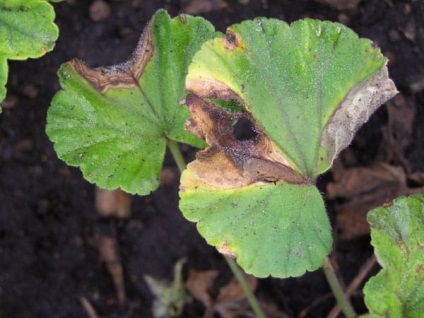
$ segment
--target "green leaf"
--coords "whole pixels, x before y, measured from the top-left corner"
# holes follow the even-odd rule
[[[147,194],[157,188],[167,140],[171,140],[187,143],[199,147],[204,145],[201,140],[184,131],[184,123],[189,115],[188,110],[180,105],[180,101],[185,98],[184,81],[188,67],[194,54],[206,40],[213,38],[215,34],[213,26],[204,19],[184,15],[171,19],[165,11],[159,10],[146,29],[132,58],[123,64],[105,68],[89,69],[80,61],[74,60],[62,66],[59,72],[62,89],[54,98],[48,113],[47,133],[53,142],[58,156],[71,166],[79,166],[86,179],[106,189],[113,189],[119,187],[130,193]]]
[[[219,251],[229,256],[236,257],[239,264],[247,273],[252,273],[258,277],[266,277],[270,275],[278,277],[299,276],[303,275],[306,270],[313,270],[322,265],[324,256],[331,251],[331,231],[322,198],[315,186],[307,185],[292,185],[287,183],[256,185],[230,189],[217,189],[204,183],[200,183],[192,172],[188,169],[184,174],[181,181],[184,186],[181,196],[180,208],[188,220],[196,222],[199,233],[212,245],[217,246]]]
[[[423,317],[424,313],[424,195],[414,195],[409,197],[402,197],[397,199],[390,205],[377,208],[369,212],[368,221],[371,226],[371,233],[372,241],[378,261],[383,268],[376,276],[371,278],[364,287],[365,301],[372,317]]]
[[[243,102],[247,111],[257,120],[271,140],[276,144],[292,168],[305,176],[313,178],[329,169],[334,158],[343,148],[349,144],[356,129],[365,122],[375,109],[397,92],[393,84],[387,77],[386,58],[381,53],[369,40],[361,39],[351,30],[341,24],[308,19],[296,21],[290,26],[281,20],[260,18],[253,21],[246,21],[229,28],[226,37],[209,41],[195,57],[191,66],[187,79],[187,88],[200,96],[206,96],[212,94],[217,85],[222,85],[236,94]],[[337,109],[341,112],[348,111],[347,127],[333,127],[342,119],[337,116]],[[205,83],[210,85],[199,86]]]
[[[183,266],[186,261],[184,258],[177,261],[174,267],[174,277],[173,281],[169,282],[158,280],[148,275],[144,277],[155,298],[152,309],[153,315],[156,318],[179,317],[183,310],[184,305],[192,300],[192,299],[187,293],[184,286],[183,275]]]
[[[278,277],[297,276],[322,265],[331,247],[331,232],[323,203],[314,184],[317,176],[328,170],[337,154],[350,143],[356,131],[380,105],[397,93],[394,83],[388,78],[386,64],[387,60],[369,40],[361,39],[351,30],[341,24],[307,19],[298,21],[290,25],[278,20],[262,18],[231,26],[225,36],[209,40],[194,57],[186,79],[186,88],[191,94],[185,99],[192,116],[185,127],[197,136],[205,139],[209,147],[199,153],[182,176],[180,208],[186,217],[198,223],[199,230],[209,243],[219,247],[223,244],[231,248],[224,253],[237,255],[238,263],[249,273],[262,277],[269,275]],[[233,122],[246,122],[252,136],[247,138],[237,137]],[[227,101],[234,100],[243,107],[242,111],[226,110],[216,99]],[[265,217],[260,217],[265,204],[270,213]],[[282,222],[290,226],[273,229]],[[233,208],[229,202],[235,202],[240,209]],[[206,195],[204,190],[205,184],[209,187]]]
[[[58,37],[58,27],[53,23],[55,16],[54,9],[46,0],[4,0],[0,2],[0,102],[4,99],[6,92],[5,86],[7,81],[8,70],[7,65],[7,59],[12,60],[25,60],[28,58],[37,58],[52,50]]]

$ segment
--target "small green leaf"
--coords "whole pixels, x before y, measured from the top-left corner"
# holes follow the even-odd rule
[[[7,67],[7,59],[14,60],[24,60],[28,58],[37,58],[52,50],[58,37],[58,27],[53,23],[55,16],[54,9],[46,0],[4,0],[0,2],[0,102],[4,99],[6,92],[5,85],[7,81],[8,68]]]
[[[188,220],[196,222],[199,233],[204,237],[209,244],[216,246],[221,253],[237,258],[238,264],[247,272],[259,277],[266,277],[270,275],[277,277],[300,276],[307,270],[311,271],[322,265],[325,257],[331,250],[331,231],[322,198],[314,185],[293,185],[286,183],[255,185],[231,189],[217,189],[204,183],[199,183],[192,171],[188,170],[183,175],[181,182],[184,187],[180,193],[181,199],[180,208]]]
[[[364,287],[365,301],[372,317],[424,317],[424,195],[414,195],[409,197],[402,197],[397,199],[390,205],[377,208],[369,212],[368,221],[371,226],[371,233],[372,241],[378,261],[383,268],[376,276],[371,278]]]
[[[179,317],[183,310],[184,305],[192,300],[185,290],[184,284],[182,276],[183,266],[186,260],[181,258],[175,265],[174,270],[174,278],[172,282],[161,281],[147,275],[144,277],[151,290],[155,297],[153,305],[153,317],[158,318]]]
[[[97,184],[102,188],[111,189],[119,187],[130,193],[147,194],[157,188],[167,140],[183,142],[200,147],[204,145],[201,140],[184,131],[184,122],[189,117],[188,110],[180,105],[180,101],[185,98],[184,81],[188,67],[194,54],[205,41],[215,36],[214,27],[204,19],[184,15],[171,19],[165,11],[160,10],[155,15],[145,31],[134,55],[129,61],[123,64],[106,68],[89,69],[81,61],[75,60],[63,65],[59,72],[61,83],[63,90],[56,95],[48,112],[47,132],[59,157],[72,166],[79,166],[86,179]]]
[[[186,217],[198,223],[199,230],[209,243],[216,246],[225,253],[236,256],[239,264],[249,273],[261,277],[269,275],[278,277],[297,276],[322,265],[331,247],[331,231],[322,200],[314,184],[317,176],[328,170],[337,154],[350,143],[356,131],[380,105],[397,93],[395,86],[388,77],[386,65],[387,60],[369,40],[361,39],[351,30],[341,24],[308,19],[297,21],[290,25],[278,20],[261,18],[231,26],[225,36],[209,40],[194,57],[186,79],[186,88],[191,94],[185,99],[192,116],[185,127],[197,136],[205,139],[209,147],[199,153],[182,176],[180,208]],[[246,139],[240,138],[234,131],[233,123],[244,120],[253,135]],[[226,102],[234,100],[242,106],[243,110],[231,109],[213,101],[218,98]]]

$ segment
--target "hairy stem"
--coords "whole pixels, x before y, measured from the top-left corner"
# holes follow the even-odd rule
[[[330,260],[327,256],[325,262],[323,266],[323,270],[326,278],[335,297],[343,312],[347,318],[355,318],[356,314],[352,306],[349,301],[345,296],[344,292],[336,275]]]
[[[243,290],[245,295],[257,318],[264,318],[266,317],[261,308],[259,304],[257,299],[250,288],[245,278],[241,269],[237,265],[234,260],[228,257],[224,257],[227,263],[237,280]],[[174,141],[168,140],[167,145],[181,173],[186,168],[186,164],[183,156],[179,148],[178,143]]]
[[[257,318],[264,318],[266,317],[261,308],[257,300],[257,299],[250,288],[245,278],[244,277],[243,272],[238,266],[234,260],[230,258],[225,256],[226,261],[243,290],[245,295],[255,314]]]
[[[170,150],[171,154],[175,161],[180,172],[182,172],[186,167],[186,163],[182,154],[179,148],[179,146],[177,142],[176,141],[168,140],[167,143],[168,149]]]

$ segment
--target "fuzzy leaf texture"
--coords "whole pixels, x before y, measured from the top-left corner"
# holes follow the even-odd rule
[[[63,65],[59,72],[62,89],[54,98],[48,113],[47,132],[59,157],[71,166],[79,166],[85,178],[103,188],[110,189],[120,188],[130,193],[148,194],[159,186],[159,178],[168,139],[200,147],[204,145],[201,140],[184,131],[184,123],[189,115],[188,110],[179,103],[185,97],[184,80],[190,63],[194,54],[205,41],[215,36],[214,27],[204,19],[184,15],[171,19],[164,10],[160,10],[154,16],[144,32],[133,57],[124,64],[103,68],[90,69],[82,61],[74,60]]]
[[[37,58],[42,56],[53,49],[59,33],[57,27],[54,23],[55,15],[54,10],[51,4],[44,0],[2,0],[0,3],[0,103],[5,98],[6,92],[6,86],[8,75],[8,65],[7,60],[25,60],[29,58]]]
[[[392,204],[377,208],[369,212],[368,218],[371,228],[371,243],[374,247],[378,262],[382,266],[382,270],[368,281],[364,288],[365,302],[370,312],[369,317],[395,317],[412,318],[424,316],[424,195],[420,194],[396,199]]]
[[[298,276],[321,266],[331,249],[331,231],[323,201],[315,185],[315,178],[329,169],[334,159],[351,141],[356,131],[380,105],[397,93],[395,86],[388,77],[386,65],[387,60],[370,40],[360,38],[351,30],[341,24],[308,19],[300,20],[289,25],[280,20],[261,18],[228,27],[226,36],[209,40],[194,57],[186,81],[186,88],[190,93],[186,100],[192,118],[186,123],[187,130],[204,139],[208,145],[182,175],[180,207],[186,218],[197,223],[198,230],[208,242],[225,254],[236,257],[239,264],[246,272],[259,277],[273,276],[278,277]],[[249,124],[252,138],[238,137],[232,123],[243,120]],[[227,102],[238,101],[244,111],[226,111],[216,99]]]

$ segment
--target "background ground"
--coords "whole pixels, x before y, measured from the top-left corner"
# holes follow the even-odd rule
[[[341,22],[352,28],[362,37],[371,38],[390,59],[389,71],[401,93],[396,99],[380,109],[360,131],[349,149],[343,152],[332,171],[321,178],[319,186],[328,199],[327,204],[334,227],[334,252],[332,256],[347,284],[357,275],[361,267],[372,255],[365,215],[367,210],[400,195],[422,191],[424,176],[424,27],[424,5],[422,1],[369,0],[365,1],[334,0],[323,1],[291,0],[232,0],[152,1],[134,0],[101,2],[70,0],[55,5],[60,34],[56,49],[41,59],[10,63],[8,94],[0,120],[0,318],[88,317],[89,313],[80,300],[86,299],[100,317],[151,317],[152,295],[143,278],[145,274],[168,280],[172,278],[174,264],[182,257],[187,258],[186,269],[218,270],[222,279],[215,284],[225,285],[230,276],[222,257],[198,235],[194,225],[184,220],[177,208],[178,171],[170,158],[165,161],[166,177],[158,191],[147,197],[134,197],[132,201],[133,216],[127,219],[99,216],[94,203],[95,187],[83,180],[78,169],[70,168],[57,159],[52,146],[45,133],[46,113],[51,99],[59,87],[56,74],[59,65],[74,57],[83,58],[90,66],[109,65],[123,61],[130,55],[147,21],[158,8],[166,8],[172,16],[185,11],[208,18],[221,31],[231,24],[258,16],[275,17],[291,22],[304,16]],[[295,316],[325,317],[335,304],[320,270],[301,277],[286,280],[266,279],[259,281],[257,294],[261,300],[274,304],[274,317]],[[126,299],[124,305],[119,304],[111,275],[99,254],[98,237],[111,237],[116,240],[124,271]],[[184,317],[201,317],[205,311],[201,301],[194,301],[184,309]],[[352,300],[358,312],[365,312],[360,287],[353,295]],[[193,149],[184,149],[187,156],[193,156]],[[370,273],[379,271],[376,264]]]

